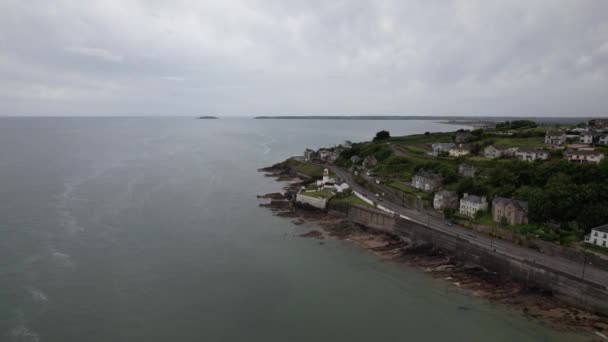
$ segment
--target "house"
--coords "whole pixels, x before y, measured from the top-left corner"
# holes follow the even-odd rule
[[[477,170],[474,166],[466,164],[460,164],[458,170],[459,175],[461,175],[465,177],[475,177]]]
[[[434,209],[441,210],[450,208],[453,209],[458,209],[459,203],[458,194],[454,191],[443,190],[438,192],[434,195],[433,204]]]
[[[371,155],[364,158],[363,163],[364,166],[368,168],[372,168],[376,166],[378,162],[375,156]]]
[[[594,244],[600,246],[604,247],[608,247],[608,224],[604,224],[606,225],[599,226],[591,229],[590,234],[586,235],[584,239],[585,242]]]
[[[456,147],[451,148],[448,152],[451,157],[458,157],[462,156],[467,155],[470,153],[470,149],[468,145],[467,145],[460,144]]]
[[[453,143],[436,143],[432,144],[432,154],[433,156],[437,156],[444,152],[448,153],[450,149],[455,147],[457,146]]]
[[[591,119],[593,120],[589,120],[588,124],[590,127],[601,128],[608,128],[608,119]]]
[[[504,217],[510,225],[523,224],[528,224],[528,203],[524,201],[515,200],[507,198],[501,197],[495,197],[492,203],[492,217],[495,222],[500,222]]]
[[[323,149],[318,152],[319,158],[320,159],[324,161],[331,162],[335,162],[339,154],[333,151]]]
[[[559,146],[563,145],[566,141],[566,136],[565,132],[559,131],[547,131],[545,137],[545,144],[557,146]]]
[[[333,187],[334,192],[341,193],[350,188],[350,186],[345,182],[337,182]]]
[[[427,192],[433,192],[440,188],[443,180],[441,176],[435,173],[423,170],[419,170],[413,177],[411,183],[414,188]]]
[[[466,192],[460,202],[459,214],[473,218],[478,212],[487,210],[488,206],[487,201],[485,197],[481,197],[474,195],[469,195]]]
[[[568,150],[564,152],[564,158],[570,162],[587,163],[593,163],[598,164],[605,158],[604,154],[598,151],[592,150]]]
[[[526,161],[547,160],[549,157],[549,152],[541,149],[531,148],[519,148],[515,153],[516,158],[519,160]]]
[[[514,154],[518,149],[519,148],[513,147],[509,147],[498,145],[491,145],[484,148],[483,152],[483,156],[487,158],[498,158],[504,156],[513,156]]]
[[[470,132],[466,131],[462,132],[456,132],[454,139],[456,143],[463,143],[467,141],[467,139],[471,137],[471,136]]]
[[[304,160],[307,161],[312,161],[316,156],[316,152],[313,150],[309,149],[305,149],[304,154]]]
[[[601,145],[608,145],[608,134],[603,134],[599,137],[598,142],[598,144]]]
[[[580,143],[587,144],[595,144],[599,142],[599,139],[602,135],[602,133],[591,131],[586,131],[588,132],[584,132],[579,135],[579,139]]]
[[[355,155],[350,158],[350,159],[353,165],[358,163],[362,160],[361,159],[358,155]]]

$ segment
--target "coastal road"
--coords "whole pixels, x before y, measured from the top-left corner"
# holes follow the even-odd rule
[[[406,208],[396,203],[385,200],[379,202],[374,193],[356,183],[349,172],[333,165],[319,164],[330,169],[346,182],[354,190],[362,194],[377,204],[397,213],[403,218],[420,224],[432,229],[467,240],[471,243],[485,248],[490,251],[508,256],[521,261],[526,261],[544,266],[551,269],[557,270],[578,278],[582,278],[586,280],[608,288],[608,270],[601,269],[589,264],[585,265],[581,262],[576,262],[562,257],[546,255],[535,250],[516,245],[510,242],[498,239],[486,234],[478,233],[457,225],[447,226],[443,220],[414,209]]]

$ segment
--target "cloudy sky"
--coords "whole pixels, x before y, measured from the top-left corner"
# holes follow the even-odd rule
[[[565,0],[477,1],[473,0],[413,1],[306,0],[130,1],[1,0],[0,5],[0,115],[389,115],[465,115],[608,116],[608,1]]]

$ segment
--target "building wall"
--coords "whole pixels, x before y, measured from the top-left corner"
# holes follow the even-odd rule
[[[591,233],[587,236],[585,238],[585,242],[591,243],[599,246],[608,247],[608,233],[599,231],[592,229]]]
[[[459,213],[468,217],[474,217],[477,212],[481,210],[487,210],[487,203],[477,203],[466,201],[460,200],[460,202]]]
[[[507,204],[499,203],[495,203],[492,208],[492,214],[494,222],[500,222],[503,216],[505,217],[508,223],[512,225],[521,224],[527,223],[527,219],[525,213]]]

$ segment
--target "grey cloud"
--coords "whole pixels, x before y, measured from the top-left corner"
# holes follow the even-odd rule
[[[607,115],[608,98],[601,89],[608,89],[608,2],[601,0],[565,1],[492,1],[457,0],[434,2],[417,0],[407,1],[310,1],[246,0],[193,2],[187,1],[108,1],[89,3],[57,0],[51,3],[44,1],[27,2],[6,0],[0,7],[0,115],[123,114],[167,115],[174,113],[197,115],[208,112],[227,115],[282,114],[313,114],[562,115]]]

